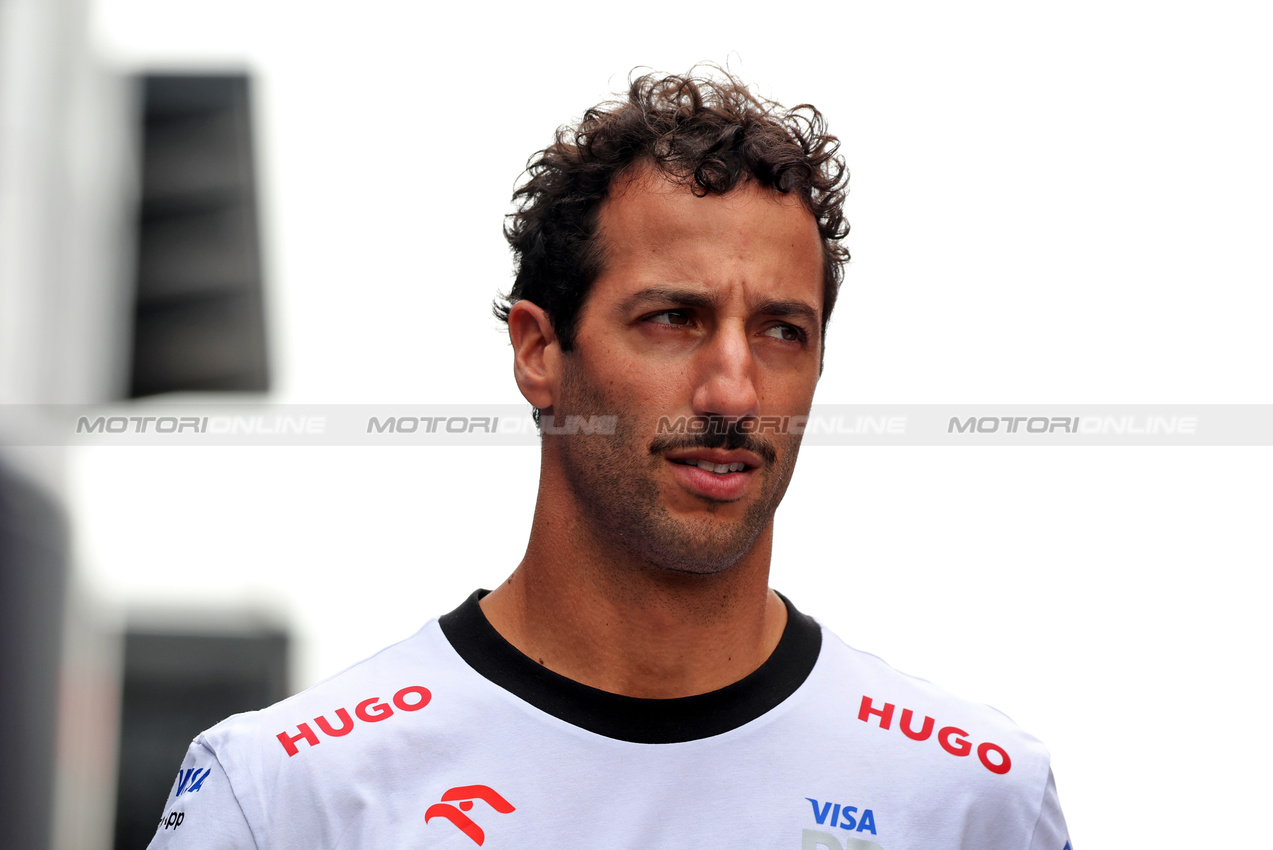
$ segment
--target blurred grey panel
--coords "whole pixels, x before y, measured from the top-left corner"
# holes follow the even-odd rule
[[[66,522],[59,506],[31,482],[13,473],[0,458],[0,837],[2,847],[46,849],[51,837],[57,709],[58,675],[61,665],[61,643],[68,556]]]
[[[184,210],[177,214],[167,214],[145,223],[141,232],[138,277],[139,302],[149,304],[188,294],[251,291],[259,289],[259,269],[255,256],[250,256],[240,248],[247,238],[252,219],[240,204],[202,209]]]
[[[287,696],[288,637],[281,630],[262,630],[249,635],[130,632],[126,635],[118,787],[114,847],[118,850],[141,850],[153,836],[187,747],[197,734],[232,714],[262,708]]]
[[[141,206],[139,222],[131,397],[197,390],[261,392],[268,389],[269,382],[256,183],[253,159],[249,77],[242,74],[194,75],[168,74],[141,77],[144,121]]]
[[[167,201],[177,204],[201,201],[224,203],[251,189],[249,130],[243,126],[244,116],[232,108],[219,111],[162,117],[146,122],[146,153],[143,165],[144,201],[148,207],[157,208]]]
[[[178,387],[187,390],[218,391],[264,391],[268,389],[263,351],[258,344],[260,314],[259,295],[253,292],[239,293],[222,292],[200,297],[173,298],[149,303],[138,315],[143,319],[135,330],[135,352],[134,385],[142,387]]]

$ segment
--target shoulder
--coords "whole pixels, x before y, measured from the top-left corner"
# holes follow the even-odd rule
[[[436,704],[435,693],[459,691],[455,680],[463,677],[462,662],[454,655],[434,619],[410,638],[393,645],[294,696],[263,709],[232,716],[199,735],[194,744],[219,763],[249,823],[263,823],[283,812],[319,811],[338,797],[359,793],[376,781],[377,764],[383,766],[408,738],[441,735],[433,710],[421,710]]]
[[[448,660],[435,618],[410,637],[392,645],[305,690],[264,709],[233,715],[200,735],[197,741],[218,755],[229,769],[251,752],[288,759],[332,739],[353,736],[369,724],[379,724],[400,714],[417,712],[432,700],[432,683],[447,672]]]
[[[437,737],[439,724],[423,709],[435,703],[434,690],[454,692],[462,667],[433,619],[413,636],[391,646],[300,693],[261,710],[234,715],[200,734],[190,747],[173,788],[153,846],[191,848],[322,846],[336,843],[349,812],[358,810],[360,798],[385,794],[385,784],[402,771],[392,766],[407,739]]]
[[[435,618],[412,636],[295,695],[263,709],[232,716],[199,735],[190,750],[188,767],[212,772],[193,802],[205,797],[205,810],[212,798],[202,791],[213,784],[230,789],[233,803],[197,819],[201,823],[239,819],[252,834],[258,847],[335,845],[351,824],[359,823],[369,800],[391,801],[406,776],[418,781],[428,765],[419,754],[454,750],[482,724],[483,711],[491,699],[489,690],[454,651]],[[186,827],[196,820],[194,812],[186,805]],[[195,830],[183,829],[183,835],[195,838]]]
[[[970,807],[982,807],[986,816],[1012,819],[1028,830],[1037,820],[1051,784],[1050,755],[1041,742],[995,708],[950,693],[925,680],[894,669],[880,658],[853,648],[823,626],[823,650],[810,680],[811,698],[823,704],[819,714],[840,731],[838,739],[869,760],[887,766],[888,783],[908,784],[937,800],[965,799]]]
[[[844,705],[853,722],[894,734],[903,740],[920,743],[932,740],[948,752],[975,758],[989,773],[1001,775],[1011,772],[1012,757],[1007,749],[1008,743],[1025,759],[1048,759],[1047,751],[1038,740],[1024,731],[1009,717],[998,709],[951,693],[922,678],[899,671],[877,656],[851,647],[823,625],[823,652],[818,664],[824,677],[846,685],[851,682],[852,688],[837,688],[849,701]],[[968,746],[947,741],[957,737],[970,738]]]
[[[871,804],[875,814],[901,820],[914,837],[930,841],[939,835],[946,846],[1030,848],[1034,850],[1060,850],[1066,842],[1065,827],[1052,778],[1049,754],[1041,742],[995,708],[954,695],[921,678],[898,671],[874,655],[853,648],[823,626],[820,656],[801,693],[801,735],[816,742],[821,777],[809,783],[819,793],[808,794],[818,825],[830,809],[819,809],[820,801],[835,800],[845,787]]]

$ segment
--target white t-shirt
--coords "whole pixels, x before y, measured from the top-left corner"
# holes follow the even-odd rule
[[[641,700],[602,692],[561,677],[521,654],[498,635],[480,611],[478,592],[454,611],[350,669],[270,708],[230,717],[193,741],[167,801],[152,848],[304,848],[659,848],[743,848],[753,850],[1067,850],[1067,833],[1044,747],[992,708],[964,702],[850,647],[789,604],[789,624],[773,656],[749,677],[716,692],[681,699]]]

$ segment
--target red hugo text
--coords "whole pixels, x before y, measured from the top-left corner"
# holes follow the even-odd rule
[[[416,711],[426,706],[432,697],[430,691],[422,686],[410,686],[400,689],[392,698],[392,704],[381,702],[379,697],[371,697],[360,702],[355,706],[354,715],[357,719],[371,723],[386,720],[394,714],[394,707],[407,712]],[[297,733],[293,735],[283,731],[276,736],[290,757],[298,753],[297,743],[303,739],[312,747],[321,743],[321,739],[308,722],[300,722]],[[330,724],[324,714],[314,718],[314,723],[323,734],[329,737],[342,737],[354,730],[355,724],[346,708],[337,708],[334,713],[341,725],[337,727]]]
[[[944,750],[954,756],[967,757],[973,750],[973,745],[967,738],[968,732],[953,726],[945,726],[936,731],[937,741]],[[978,758],[985,768],[995,774],[1007,774],[1011,768],[1011,760],[1007,752],[997,744],[985,742],[975,746]],[[924,741],[932,737],[936,721],[926,715],[917,730],[914,724],[914,714],[911,709],[903,708],[900,719],[899,728],[906,737],[916,741]],[[885,702],[881,708],[876,708],[872,699],[864,694],[857,719],[869,723],[872,717],[877,717],[880,728],[886,730],[891,728],[896,706]]]

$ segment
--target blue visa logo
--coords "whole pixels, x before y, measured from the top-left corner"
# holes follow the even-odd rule
[[[838,827],[848,831],[876,833],[875,817],[872,809],[859,809],[858,807],[829,802],[823,803],[813,798],[806,798],[812,806],[814,818],[819,826]]]
[[[210,774],[210,768],[201,770],[197,767],[180,771],[177,778],[177,788],[175,796],[179,797],[184,793],[191,793],[199,791]]]

